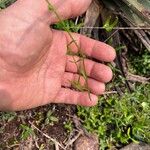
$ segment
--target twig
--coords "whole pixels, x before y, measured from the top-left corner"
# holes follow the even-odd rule
[[[127,73],[127,80],[135,82],[143,83],[144,84],[150,84],[150,78],[148,78],[141,76],[132,74],[128,72]]]
[[[114,27],[113,30],[150,30],[150,27]],[[80,27],[80,29],[106,29],[103,27],[94,27],[90,26],[92,27],[88,26],[90,27],[86,26],[88,27]],[[77,27],[70,27],[70,29],[73,28],[79,28]]]
[[[11,149],[20,145],[21,144],[14,144],[10,146],[5,146],[9,149]]]
[[[119,92],[115,91],[107,91],[109,92],[104,92],[103,95],[113,94],[117,94]]]
[[[59,146],[56,142],[55,145],[55,150],[59,150]]]
[[[118,29],[115,31],[104,41],[105,43],[118,32],[119,30]]]
[[[57,141],[56,140],[56,139],[51,138],[51,137],[42,131],[32,123],[29,121],[30,125],[44,136],[48,139],[50,139],[55,145],[55,149],[58,150],[59,150],[59,146],[60,147],[64,150],[65,150],[65,147],[62,145]]]
[[[83,132],[81,131],[79,131],[77,135],[72,139],[68,141],[65,147],[66,150],[69,146],[70,146],[81,136]]]

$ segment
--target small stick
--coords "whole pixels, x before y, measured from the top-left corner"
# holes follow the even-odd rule
[[[64,150],[65,150],[65,147],[62,145],[57,141],[56,140],[56,139],[51,138],[51,137],[42,131],[32,123],[29,121],[29,122],[34,129],[35,129],[48,139],[50,139],[55,145],[55,149],[58,150],[59,150],[59,146],[60,147]]]
[[[81,131],[79,132],[78,133],[74,138],[67,142],[66,147],[65,145],[65,149],[66,149],[74,143],[80,136],[80,134],[81,136],[83,132]]]
[[[107,91],[109,92],[104,92],[103,95],[112,94],[117,94],[119,92],[115,91]]]

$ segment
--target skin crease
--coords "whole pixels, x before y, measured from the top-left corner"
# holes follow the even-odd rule
[[[89,59],[85,59],[86,70],[89,77],[88,82],[89,87],[91,90],[91,101],[87,92],[80,92],[70,89],[70,81],[77,80],[78,74],[75,64],[71,61],[72,57],[66,55],[67,51],[67,45],[72,41],[66,32],[61,31],[57,31],[49,28],[49,24],[52,24],[58,22],[58,20],[53,13],[49,13],[46,1],[40,0],[18,0],[15,4],[0,12],[0,54],[0,110],[5,111],[7,110],[14,111],[29,109],[50,103],[57,103],[76,104],[86,106],[94,106],[97,102],[97,96],[103,93],[105,89],[105,83],[110,81],[112,77],[112,72],[110,68],[102,64],[93,61]],[[105,44],[74,33],[72,35],[85,54],[90,57],[102,61],[110,62],[114,60],[116,54],[113,48]],[[86,11],[92,0],[67,0],[62,4],[62,0],[51,0],[51,2],[55,7],[57,11],[63,19],[65,19],[79,15]],[[73,43],[69,47],[76,53],[78,50]],[[83,78],[81,78],[81,83],[84,84]],[[81,66],[83,64],[79,63],[77,64]]]

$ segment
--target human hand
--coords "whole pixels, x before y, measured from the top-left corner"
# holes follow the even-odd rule
[[[49,25],[59,21],[54,14],[48,11],[48,7],[46,2],[42,0],[18,0],[15,4],[0,12],[0,69],[1,67],[0,76],[0,110],[21,110],[28,109],[43,105],[50,103],[59,103],[76,104],[86,106],[92,106],[97,104],[97,96],[103,93],[105,89],[105,83],[110,81],[112,78],[112,72],[110,68],[102,64],[89,59],[85,59],[85,66],[88,77],[88,86],[92,93],[89,98],[88,92],[81,92],[70,89],[71,85],[71,81],[77,80],[78,74],[76,65],[71,61],[73,60],[72,56],[67,55],[67,46],[71,41],[71,40],[67,33],[63,31],[59,31],[49,28]],[[85,54],[90,57],[101,61],[110,62],[114,60],[116,54],[113,48],[105,44],[75,33],[71,33],[74,38],[83,52]],[[82,14],[88,7],[91,1],[92,0],[66,0],[65,2],[60,0],[53,0],[51,1],[63,19],[65,19]],[[73,42],[70,46],[73,52],[79,51]],[[81,83],[85,82],[81,77]],[[79,61],[77,65],[81,65]]]

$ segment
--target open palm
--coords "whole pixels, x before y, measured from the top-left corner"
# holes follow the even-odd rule
[[[104,65],[88,59],[85,60],[85,66],[88,77],[88,85],[92,93],[90,97],[87,92],[79,92],[71,89],[71,81],[74,81],[78,79],[78,70],[76,64],[72,61],[80,59],[77,56],[73,58],[72,56],[67,55],[67,47],[71,40],[70,36],[66,33],[62,31],[57,31],[49,28],[49,24],[52,24],[58,21],[54,14],[49,13],[48,11],[46,2],[42,0],[37,1],[23,0],[18,0],[17,2],[5,10],[0,12],[0,23],[1,21],[0,30],[0,66],[1,70],[0,77],[0,110],[20,110],[27,109],[51,103],[60,103],[77,104],[87,106],[94,106],[97,102],[97,96],[103,93],[105,89],[105,83],[110,81],[112,77],[112,73],[110,68]],[[72,33],[72,35],[85,55],[86,54],[89,58],[94,58],[101,61],[111,62],[115,57],[114,49],[105,44],[88,38],[78,34]],[[51,3],[56,7],[58,12],[64,19],[81,14],[87,9],[91,1],[89,0],[83,0],[82,3],[78,0],[67,0],[61,5],[61,0],[57,0]],[[78,49],[73,42],[70,46],[71,50],[77,54]],[[73,4],[79,9],[70,10]],[[84,79],[80,78],[81,84],[84,84]],[[78,61],[78,65],[80,66],[83,64]]]

